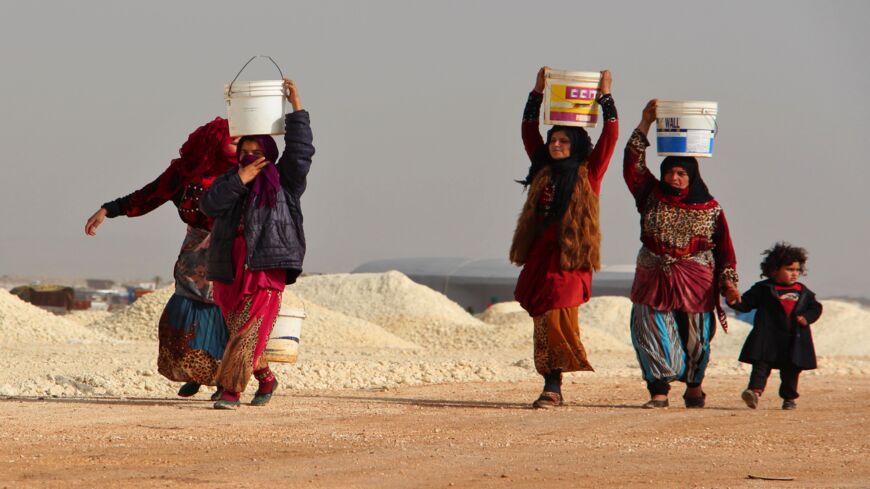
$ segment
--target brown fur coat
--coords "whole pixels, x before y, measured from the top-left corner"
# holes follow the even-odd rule
[[[569,204],[560,224],[559,237],[560,251],[560,265],[563,270],[589,269],[597,271],[600,269],[600,248],[601,236],[599,220],[599,197],[591,187],[588,177],[588,170],[585,164],[579,167],[576,185]],[[550,184],[551,174],[550,168],[543,168],[534,178],[528,190],[527,199],[518,220],[510,252],[510,262],[519,265],[524,265],[533,242],[543,230],[543,226],[536,215],[536,207],[546,186]]]

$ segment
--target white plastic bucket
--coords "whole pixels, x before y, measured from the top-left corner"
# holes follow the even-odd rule
[[[238,77],[248,64],[257,56],[248,60],[236,76],[233,81],[224,85],[224,93],[227,110],[230,136],[234,137],[238,136],[264,134],[271,135],[279,135],[284,133],[285,98],[283,91],[283,80],[237,81]],[[274,65],[278,67],[276,63],[270,57],[266,56]]]
[[[273,362],[296,363],[298,357],[298,353],[302,324],[306,316],[304,309],[282,307],[280,310],[263,354],[266,361]]]
[[[544,119],[545,124],[586,127],[596,127],[599,119],[599,107],[596,101],[601,77],[600,72],[578,72],[555,70],[545,70]]]
[[[715,137],[717,130],[716,120],[718,112],[718,102],[702,101],[659,101],[657,107],[657,153],[662,156],[680,156],[711,157],[713,153]]]

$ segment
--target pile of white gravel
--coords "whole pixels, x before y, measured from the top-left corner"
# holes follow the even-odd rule
[[[78,323],[34,306],[11,294],[7,290],[0,289],[0,342],[5,343],[19,342],[28,343],[104,342],[110,340],[106,336],[92,332]]]
[[[272,364],[283,389],[356,389],[452,382],[539,380],[532,361],[532,319],[514,302],[495,304],[475,318],[442,294],[415,283],[397,271],[380,274],[342,274],[305,277],[285,290],[283,306],[303,309],[308,317],[304,320],[298,364]],[[172,285],[145,296],[126,309],[111,314],[94,311],[55,316],[0,290],[0,333],[5,355],[0,356],[0,396],[81,396],[172,397],[180,384],[168,381],[157,373],[157,321],[174,289]],[[623,297],[595,297],[579,309],[581,336],[596,371],[566,375],[567,383],[582,383],[586,375],[601,375],[641,379],[629,334],[630,301]],[[843,301],[822,301],[826,312],[813,328],[820,368],[806,375],[870,375],[870,342],[860,340],[870,328],[870,310]],[[736,361],[740,349],[752,326],[730,317],[730,335],[719,331],[714,341],[709,375],[748,374],[749,367]],[[256,382],[252,382],[249,391],[256,389]]]
[[[500,345],[497,329],[467,313],[463,308],[440,293],[412,281],[401,272],[393,271],[382,273],[318,275],[302,278],[288,289],[302,298],[343,314],[379,324],[388,331],[403,339],[428,349],[473,349],[496,348]]]
[[[88,327],[96,331],[119,339],[136,341],[149,340],[157,341],[158,335],[158,323],[163,310],[170,297],[174,294],[175,286],[170,285],[138,298],[133,304],[113,314],[88,325]]]

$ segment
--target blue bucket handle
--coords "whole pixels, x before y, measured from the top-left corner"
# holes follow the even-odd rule
[[[227,91],[227,95],[232,94],[232,85],[238,78],[244,69],[255,59],[259,57],[262,58],[268,58],[275,66],[278,70],[282,80],[285,78],[282,71],[278,65],[273,59],[272,57],[265,55],[255,55],[250,58],[239,71],[230,83]]]

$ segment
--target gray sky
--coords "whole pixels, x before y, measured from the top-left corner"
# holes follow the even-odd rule
[[[621,126],[618,146],[602,188],[603,261],[607,264],[632,264],[639,246],[638,216],[621,176],[622,151],[647,99],[714,100],[721,104],[715,157],[701,162],[702,175],[727,212],[745,289],[757,279],[759,253],[777,240],[787,240],[810,250],[808,285],[821,295],[870,296],[870,230],[865,202],[858,200],[870,180],[866,148],[870,99],[867,94],[870,2],[536,2],[365,2],[245,2],[241,12],[237,2],[21,2],[5,4],[0,26],[2,119],[4,189],[0,194],[0,274],[127,278],[169,276],[185,230],[170,202],[145,217],[107,220],[93,239],[83,235],[84,220],[104,202],[139,188],[163,171],[193,128],[225,112],[221,90],[251,54],[270,54],[298,84],[303,103],[311,113],[317,151],[303,203],[308,244],[307,271],[347,271],[370,259],[425,256],[505,257],[524,194],[512,180],[524,176],[528,164],[518,135],[521,112],[539,66],[585,71],[611,69]],[[253,63],[242,79],[275,79],[274,67]],[[647,154],[656,172],[659,160],[652,147]]]

